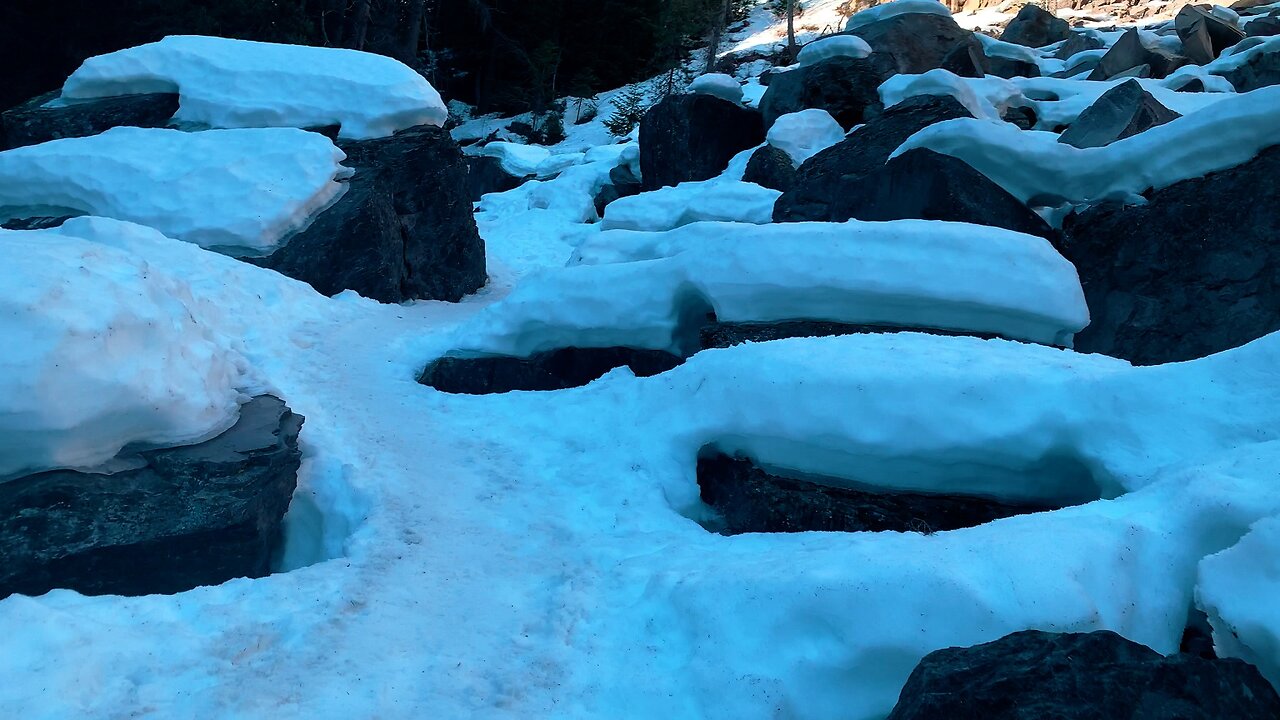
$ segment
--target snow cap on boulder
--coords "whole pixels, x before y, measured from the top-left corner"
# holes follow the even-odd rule
[[[702,94],[714,96],[735,103],[741,102],[743,98],[743,91],[739,82],[729,75],[720,73],[708,73],[694,79],[689,86],[689,92],[696,94]]]
[[[837,35],[817,40],[804,46],[797,56],[797,62],[802,66],[811,65],[835,57],[865,58],[873,52],[870,46],[863,38],[852,35]]]
[[[767,133],[768,144],[785,152],[791,157],[795,165],[800,165],[814,155],[841,141],[845,135],[843,128],[826,110],[812,108],[780,116]]]

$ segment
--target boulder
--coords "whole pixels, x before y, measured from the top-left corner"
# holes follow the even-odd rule
[[[1239,93],[1249,92],[1264,87],[1280,84],[1280,50],[1268,50],[1252,53],[1247,60],[1238,66],[1230,69],[1215,72],[1228,80]]]
[[[947,120],[973,116],[967,109],[951,96],[916,96],[886,109],[844,140],[814,156],[798,168],[794,184],[776,201],[773,218],[775,222],[833,221],[836,216],[835,208],[859,179],[881,168],[892,154],[907,138],[927,126]]]
[[[1110,89],[1082,113],[1059,138],[1059,142],[1079,148],[1102,147],[1178,118],[1179,114],[1164,107],[1135,80],[1129,80]]]
[[[1042,504],[1016,503],[969,495],[892,491],[868,487],[854,488],[846,481],[813,477],[789,477],[766,471],[748,458],[730,456],[719,452],[704,451],[698,459],[696,471],[701,499],[720,514],[719,532],[727,535],[764,532],[941,532],[980,525],[1001,518],[1056,509]]]
[[[1280,245],[1274,242],[1273,229],[1280,225],[1280,147],[1272,147],[1241,166],[1181,182],[1149,194],[1146,205],[1100,204],[1066,217],[1060,252],[1077,267],[1091,315],[1091,324],[1075,338],[1075,348],[1082,352],[1096,352],[1123,358],[1138,364],[1156,364],[1194,359],[1236,347],[1280,329]]]
[[[1032,48],[1038,48],[1068,39],[1071,35],[1070,24],[1065,20],[1061,19],[1034,3],[1026,3],[1006,27],[1001,35],[999,40]]]
[[[1201,65],[1209,63],[1221,55],[1223,51],[1244,39],[1245,34],[1236,26],[1221,19],[1208,11],[1209,6],[1187,5],[1182,8],[1175,17],[1174,23],[1177,34],[1183,44],[1183,53],[1193,62]]]
[[[988,59],[980,41],[975,37],[971,36],[967,41],[956,45],[941,62],[940,68],[946,70],[959,77],[981,78],[988,72]]]
[[[46,107],[47,103],[60,95],[55,91],[36,97],[1,114],[0,150],[36,144],[59,138],[92,136],[116,126],[165,127],[179,108],[179,96],[175,93],[139,94],[76,102],[62,106]]]
[[[846,131],[863,122],[869,108],[877,107],[880,101],[878,89],[883,82],[896,72],[893,58],[881,53],[874,53],[866,58],[839,56],[774,75],[760,103],[765,129],[770,128],[779,116],[815,107],[828,111]]]
[[[1217,720],[1259,720],[1280,717],[1280,698],[1255,667],[1239,660],[1211,660],[1181,653],[1167,657],[1110,631],[1062,634],[1028,630],[972,647],[937,650],[925,656],[910,675],[888,720],[1045,720],[1095,720],[1123,718],[1127,720]]]
[[[1043,237],[1052,235],[1049,226],[1025,205],[962,160],[918,147],[892,159],[886,165],[844,186],[844,192],[830,205],[830,221],[839,222],[850,219],[869,221],[885,221],[915,219],[961,222],[998,227]]]
[[[640,122],[640,163],[643,189],[652,190],[685,182],[706,180],[723,173],[733,155],[764,142],[765,128],[759,112],[713,96],[702,94],[670,95],[648,110]]]
[[[1247,37],[1267,37],[1280,35],[1280,17],[1272,16],[1258,17],[1244,26]]]
[[[504,192],[518,187],[532,177],[520,177],[507,172],[503,167],[500,158],[488,156],[466,156],[465,160],[468,172],[467,179],[467,184],[469,196],[472,202],[478,202],[484,194]]]
[[[632,171],[628,163],[614,167],[609,174],[609,182],[603,185],[594,198],[594,203],[598,217],[604,217],[606,207],[614,201],[624,197],[628,197],[639,194],[642,190],[642,184]]]
[[[265,576],[281,537],[281,521],[295,489],[300,459],[298,436],[303,420],[275,397],[261,396],[242,406],[237,424],[215,438],[192,446],[141,451],[113,475],[61,469],[12,479],[0,484],[0,584],[0,599],[15,593],[39,595],[59,587],[89,595],[174,593],[235,578]]]
[[[1137,29],[1131,28],[1123,34],[1101,59],[1087,80],[1106,80],[1125,74],[1142,65],[1148,65],[1151,77],[1163,78],[1173,71],[1189,62],[1187,58],[1169,53],[1161,48],[1146,47],[1142,42]]]
[[[1034,78],[1042,75],[1038,64],[1024,60],[993,55],[987,55],[987,62],[988,74],[1007,79],[1020,77],[1025,78]]]
[[[944,59],[958,46],[968,41],[972,35],[971,31],[962,29],[951,16],[929,13],[905,13],[854,28],[849,33],[863,38],[871,47],[875,53],[887,53],[894,59],[899,73],[918,74],[941,67]]]
[[[785,151],[770,145],[765,145],[753,153],[746,167],[743,180],[785,193],[795,181],[796,171],[792,159]]]
[[[1081,52],[1105,48],[1105,42],[1101,37],[1092,32],[1072,32],[1061,46],[1054,54],[1054,58],[1065,60]]]
[[[308,283],[327,296],[351,289],[366,297],[389,303],[418,299],[456,301],[482,287],[486,279],[485,248],[474,221],[467,165],[458,147],[445,130],[431,126],[416,126],[386,138],[338,143],[348,156],[345,164],[356,169],[343,196],[269,256],[244,259]]]

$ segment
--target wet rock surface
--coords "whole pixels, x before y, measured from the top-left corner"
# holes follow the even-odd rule
[[[261,396],[242,406],[237,424],[217,437],[196,445],[138,452],[136,467],[109,475],[59,469],[0,482],[0,598],[13,594],[39,595],[58,587],[89,595],[174,593],[239,577],[262,577],[270,572],[272,555],[280,542],[280,524],[296,486],[300,457],[297,438],[304,419],[275,397]]]
[[[731,456],[708,449],[697,460],[697,478],[702,500],[718,512],[723,522],[717,529],[724,534],[775,532],[836,531],[848,532],[884,531],[929,533],[971,527],[1005,517],[1056,509],[1052,506],[1008,503],[976,496],[948,495],[850,488],[846,482],[832,479],[787,477],[766,471],[749,459]]]

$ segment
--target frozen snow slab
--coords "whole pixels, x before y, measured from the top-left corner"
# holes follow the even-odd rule
[[[773,207],[782,192],[751,183],[721,178],[711,180],[688,182],[616,200],[607,207],[602,226],[604,230],[621,229],[651,231],[662,231],[701,221],[721,221],[763,224],[772,222]],[[752,151],[744,151],[731,165],[727,175],[735,171],[734,164],[744,166]],[[736,162],[740,157],[744,162]]]
[[[1220,656],[1239,658],[1257,666],[1272,685],[1280,687],[1280,559],[1280,515],[1259,521],[1236,545],[1201,561],[1196,589],[1197,604],[1208,614],[1213,633],[1215,648]],[[1253,452],[1254,465],[1275,462],[1275,457]],[[1253,469],[1261,473],[1269,469],[1264,465]]]
[[[797,63],[802,66],[813,65],[828,59],[839,57],[862,58],[868,57],[872,52],[870,45],[861,37],[850,35],[836,35],[817,40],[806,45],[802,48],[797,56]]]
[[[768,144],[785,152],[797,166],[803,163],[813,156],[844,139],[844,130],[828,111],[816,107],[779,116],[767,132]]]
[[[340,164],[346,155],[323,135],[290,128],[219,130],[191,133],[176,130],[117,127],[96,136],[62,139],[0,152],[0,216],[44,208],[110,217],[150,226],[171,237],[238,254],[269,254],[289,233],[299,229],[340,195],[344,187],[338,180],[351,172]]]
[[[740,84],[734,77],[721,73],[708,73],[697,77],[690,84],[688,88],[689,93],[711,95],[735,103],[741,103],[744,93]]]
[[[124,223],[91,226],[75,219],[60,228],[36,231],[0,231],[0,266],[6,271],[0,283],[0,344],[7,348],[0,356],[0,477],[50,468],[91,467],[112,459],[126,445],[168,446],[195,443],[215,436],[235,422],[245,369],[242,357],[219,335],[193,318],[191,288],[186,281],[151,266],[144,257],[82,238],[82,234],[149,235],[154,230]]]
[[[496,141],[485,144],[479,151],[479,156],[493,157],[499,159],[502,166],[508,173],[517,177],[523,177],[536,174],[540,165],[548,160],[551,156],[551,152],[545,147],[534,145],[525,145],[509,142]]]
[[[798,223],[759,225],[701,222],[664,233],[609,231],[588,238],[575,257],[579,265],[534,275],[463,329],[460,350],[522,357],[562,347],[628,347],[688,353],[687,336],[699,329],[688,325],[709,308],[719,322],[760,322],[810,320],[986,333],[1047,344],[1070,345],[1073,334],[1088,324],[1088,313],[1075,269],[1043,239],[996,228],[964,224],[909,220],[884,223]]]
[[[1080,203],[1122,198],[1241,164],[1277,142],[1273,131],[1280,118],[1280,87],[1269,87],[1238,95],[1229,95],[1211,106],[1103,147],[1080,149],[1059,142],[1055,133],[1020,130],[1013,125],[968,118],[946,121],[921,130],[906,141],[894,155],[919,146],[959,158],[1028,204]]]
[[[69,101],[140,93],[177,92],[182,102],[174,120],[216,128],[341,126],[340,137],[350,139],[382,137],[419,124],[443,125],[449,113],[438,92],[417,72],[389,57],[352,50],[257,42],[206,36],[169,36],[160,41],[91,58],[69,77],[62,90],[62,100]]]
[[[845,27],[846,32],[854,30],[878,21],[885,20],[905,14],[916,13],[932,14],[950,17],[952,12],[944,5],[936,0],[891,0],[857,13],[850,17]]]

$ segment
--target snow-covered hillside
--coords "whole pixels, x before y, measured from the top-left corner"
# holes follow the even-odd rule
[[[1147,707],[1191,709],[1185,717],[1264,717],[1279,706],[1280,622],[1272,599],[1280,583],[1280,258],[1270,236],[1280,218],[1278,41],[1252,36],[1236,11],[1205,11],[1132,31],[1071,28],[1033,10],[1017,17],[1058,38],[1037,48],[970,32],[1019,13],[1008,5],[955,15],[933,0],[894,0],[848,21],[834,0],[814,0],[799,23],[801,42],[851,28],[780,67],[780,23],[760,7],[726,42],[724,72],[654,103],[637,128],[619,134],[605,122],[629,100],[627,87],[597,97],[599,114],[550,147],[528,144],[504,117],[445,123],[444,104],[426,80],[390,59],[352,52],[183,36],[93,59],[69,78],[61,100],[5,122],[58,137],[0,153],[0,483],[0,624],[6,631],[0,716],[20,718],[922,718],[894,708],[921,660],[1032,629],[1056,634],[1111,631],[1188,665],[1200,684],[1171,675],[1142,687]],[[297,481],[284,517],[209,473]],[[188,518],[152,536],[151,500],[175,477]],[[246,409],[259,397],[277,397],[306,424],[265,426]],[[115,117],[139,118],[160,94],[179,95],[179,110],[149,127],[119,127]],[[127,575],[153,590],[102,595],[101,574]],[[1081,663],[1085,694],[1114,680],[1106,663]],[[981,717],[1010,718],[976,688],[961,699]],[[201,565],[216,584],[163,585],[167,576]],[[1037,683],[1000,689],[1030,708]],[[1022,655],[1006,660],[1012,674],[1044,670]],[[747,477],[712,476],[717,463],[739,463]],[[1195,630],[1209,636],[1207,657],[1191,657]],[[138,485],[137,501],[93,503]]]

